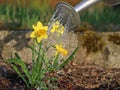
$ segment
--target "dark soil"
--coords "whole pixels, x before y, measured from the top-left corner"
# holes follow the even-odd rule
[[[96,65],[72,65],[72,64],[67,67],[66,68],[62,73],[64,73],[64,74],[60,76],[60,72],[59,75],[59,86],[62,87],[68,88],[70,90],[120,90],[120,69],[108,69],[106,70]]]
[[[22,90],[26,89],[26,86],[22,79],[11,69],[11,66],[10,68],[8,64],[7,68],[6,66],[0,66],[0,90]]]
[[[100,66],[94,65],[80,65],[72,63],[68,64],[63,70],[57,71],[59,72],[54,73],[54,76],[58,78],[58,88],[56,89],[49,89],[52,90],[120,90],[120,69],[105,69],[98,67]],[[0,90],[27,90],[25,84],[19,76],[13,71],[9,65],[4,65],[0,64]],[[29,90],[36,90],[33,88]]]

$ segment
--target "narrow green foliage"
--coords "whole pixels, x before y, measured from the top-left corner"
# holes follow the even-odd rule
[[[34,53],[32,58],[32,60],[33,58],[32,63],[30,67],[32,68],[28,69],[27,65],[23,61],[17,53],[15,53],[15,58],[11,57],[13,58],[7,60],[7,62],[11,63],[13,67],[13,68],[16,72],[23,80],[26,84],[26,85],[28,88],[28,89],[32,87],[37,87],[37,88],[39,87],[43,89],[44,90],[48,90],[47,83],[44,81],[49,80],[49,81],[52,80],[56,80],[55,78],[47,76],[46,78],[46,74],[50,73],[51,71],[55,71],[60,69],[64,67],[69,61],[73,59],[73,57],[75,54],[78,48],[76,48],[70,56],[65,60],[61,63],[59,63],[59,59],[60,55],[59,54],[55,55],[56,56],[52,58],[54,59],[50,59],[50,60],[46,58],[46,54],[50,47],[54,48],[56,47],[50,46],[49,46],[45,48],[43,48],[42,40],[40,43],[36,43],[38,42],[36,40],[35,43],[33,46],[29,46],[30,50],[31,48],[32,53]],[[19,66],[21,67],[18,67]]]
[[[27,80],[28,79],[29,79],[30,82],[31,80],[31,78],[29,77],[31,77],[27,67],[23,61],[20,59],[16,58],[12,59],[14,58],[10,59],[9,59],[6,61],[12,64],[13,68],[17,73],[23,80],[26,84],[28,88],[29,86],[29,84]],[[17,66],[18,64],[23,71],[24,71],[25,75],[22,73],[21,72],[19,68]],[[27,77],[27,79],[25,78]]]
[[[26,84],[28,88],[29,86],[29,85],[26,79],[17,66],[13,64],[12,66],[13,68],[16,72],[23,80]]]
[[[59,54],[57,55],[56,56],[54,60],[53,65],[56,66],[58,65],[58,60]]]

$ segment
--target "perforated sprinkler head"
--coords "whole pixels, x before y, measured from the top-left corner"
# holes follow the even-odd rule
[[[50,25],[51,24],[57,21],[58,20],[65,28],[65,30],[69,31],[73,30],[77,30],[80,26],[80,18],[78,14],[74,9],[72,6],[67,3],[63,2],[59,2],[56,6],[56,9],[50,21]]]

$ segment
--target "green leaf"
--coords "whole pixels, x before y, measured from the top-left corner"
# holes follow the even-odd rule
[[[29,48],[34,52],[37,54],[38,54],[37,50],[32,46],[28,46],[28,48]]]
[[[42,41],[39,43],[38,43],[40,50],[42,46]]]
[[[53,45],[50,45],[54,48],[57,48]]]
[[[54,60],[53,65],[55,68],[58,67],[58,59],[59,55],[58,53]]]
[[[67,59],[60,65],[60,68],[63,68],[67,63],[68,65],[68,62],[72,60],[74,56],[78,49],[78,46]]]
[[[33,63],[31,72],[32,76],[32,80],[35,81],[37,77],[38,73],[40,69],[39,65],[40,63],[39,62],[40,56],[38,56],[34,63]]]
[[[17,66],[13,64],[12,65],[13,69],[15,70],[17,74],[21,77],[26,84],[29,89],[29,82],[25,79],[24,75],[22,75]]]
[[[33,81],[38,80],[42,79],[41,78],[41,76],[43,73],[42,74],[43,70],[42,70],[44,63],[43,65],[44,61],[44,57],[45,53],[42,49],[42,53],[41,51],[42,55],[38,55],[37,59],[36,59],[34,64],[33,65],[32,72],[31,70],[32,74],[32,77]]]
[[[46,49],[46,53],[48,51],[51,46],[48,46]]]
[[[29,80],[30,83],[31,81],[31,76],[27,67],[24,62],[20,59],[14,58],[16,59],[10,59],[6,60],[10,63],[13,63],[17,65],[21,65],[20,66],[22,70],[25,74],[26,76]]]
[[[15,55],[17,59],[21,59],[21,58],[16,52]]]
[[[38,75],[41,75],[42,69],[44,65],[44,59],[45,61],[44,57],[45,53],[43,49],[43,51],[41,57],[39,60],[39,61],[38,65],[39,63],[38,67]]]

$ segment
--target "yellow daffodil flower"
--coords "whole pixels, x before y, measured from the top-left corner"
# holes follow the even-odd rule
[[[53,23],[51,31],[51,33],[57,33],[57,35],[58,37],[62,35],[63,34],[65,29],[63,25],[61,25],[61,24],[58,20],[54,23]]]
[[[56,54],[60,53],[61,54],[65,56],[68,55],[68,50],[65,49],[61,46],[63,45],[60,45],[56,44],[55,46],[56,50]]]
[[[36,27],[35,25],[32,26],[34,30],[30,35],[31,38],[36,38],[37,40],[37,42],[41,42],[42,39],[44,39],[48,38],[47,32],[48,28],[48,26],[42,26],[44,25],[40,22],[38,22]]]

